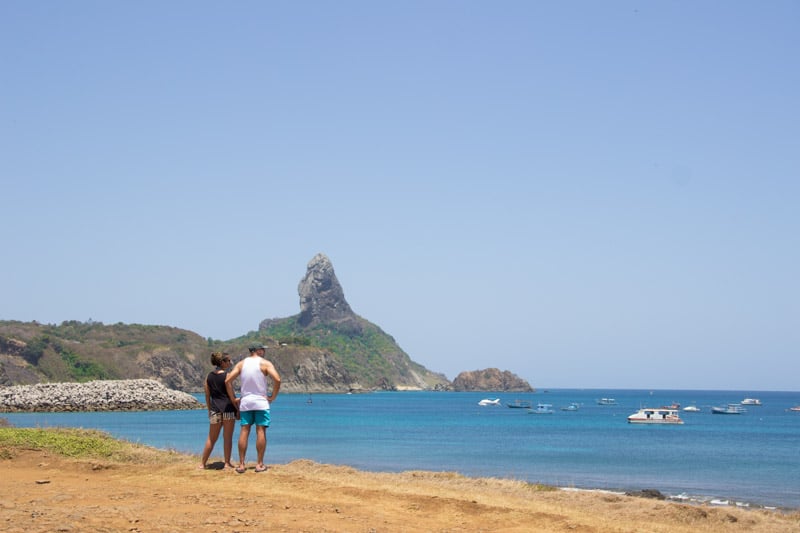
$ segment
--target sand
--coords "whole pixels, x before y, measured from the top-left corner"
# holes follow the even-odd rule
[[[98,531],[150,532],[154,531],[197,532],[404,532],[409,531],[454,532],[500,531],[507,532],[770,532],[800,532],[800,513],[693,505],[598,492],[552,490],[512,480],[466,478],[452,473],[410,472],[395,474],[370,473],[300,460],[284,465],[271,465],[266,473],[255,473],[252,464],[244,475],[231,470],[197,469],[199,458],[175,454],[166,462],[162,459],[138,463],[71,459],[41,451],[16,450],[0,459],[0,529],[7,532]]]

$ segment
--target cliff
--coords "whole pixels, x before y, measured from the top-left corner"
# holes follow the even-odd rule
[[[172,389],[187,391],[202,391],[202,381],[210,369],[209,356],[215,345],[191,331],[165,326],[153,326],[133,324],[104,325],[98,322],[65,321],[60,325],[50,325],[34,322],[0,321],[0,386],[23,385],[52,382],[84,382],[93,380],[154,379]]]

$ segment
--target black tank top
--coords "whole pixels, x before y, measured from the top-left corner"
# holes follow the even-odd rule
[[[206,381],[209,389],[211,408],[213,411],[221,413],[226,412],[235,412],[235,407],[231,402],[227,394],[227,390],[225,384],[225,379],[228,373],[222,372],[223,373],[210,372],[207,377]]]

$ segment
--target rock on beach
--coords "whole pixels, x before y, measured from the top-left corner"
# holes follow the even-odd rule
[[[77,411],[137,411],[160,410],[197,409],[205,407],[195,397],[188,393],[167,388],[158,381],[150,379],[135,379],[131,380],[100,380],[83,383],[45,383],[4,387],[0,387],[0,412],[54,412]]]

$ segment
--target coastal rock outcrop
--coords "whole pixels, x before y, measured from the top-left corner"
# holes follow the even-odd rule
[[[198,409],[204,407],[195,397],[187,393],[170,389],[155,380],[147,379],[136,379],[132,380],[101,380],[84,383],[41,383],[33,385],[20,385],[0,388],[0,412],[48,412],[77,411],[132,411]]]
[[[345,299],[343,290],[336,276],[330,259],[324,253],[317,253],[308,264],[306,273],[298,285],[298,292],[300,300],[300,315],[298,319],[298,324],[306,328],[313,327],[319,324],[336,324],[339,330],[352,330],[352,334],[361,334],[361,328],[356,316]]]
[[[306,272],[298,285],[300,313],[291,317],[266,319],[259,322],[260,337],[274,339],[279,348],[267,354],[279,370],[283,378],[282,390],[316,392],[370,390],[448,390],[449,382],[444,375],[432,372],[410,359],[393,338],[376,325],[357,315],[345,299],[343,290],[336,276],[330,259],[324,253],[318,253],[308,262]]]
[[[497,391],[520,392],[534,392],[534,389],[527,381],[508,371],[501,371],[495,367],[482,370],[468,371],[460,373],[453,381],[453,390],[458,391]]]

